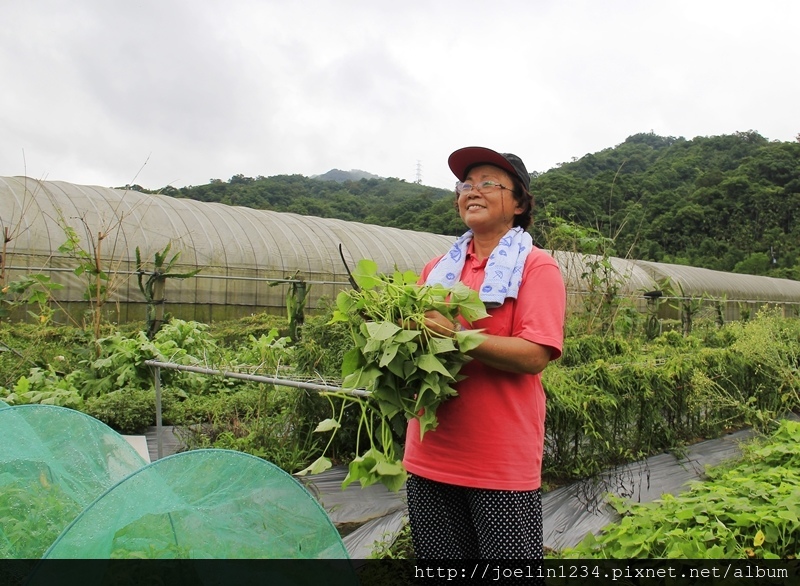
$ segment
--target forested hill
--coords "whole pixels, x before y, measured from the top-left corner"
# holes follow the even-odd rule
[[[209,184],[177,189],[170,186],[158,191],[163,194],[209,202],[215,202],[297,214],[346,220],[444,234],[460,235],[465,230],[453,207],[453,192],[392,178],[382,179],[375,178],[341,182],[311,178],[300,175],[286,175],[253,178],[237,175],[227,182],[212,180]]]
[[[608,243],[605,253],[619,256],[800,280],[800,142],[772,142],[753,131],[712,137],[698,137],[691,140],[637,133],[618,145],[570,162],[533,177],[531,187],[537,199],[535,239],[542,246],[588,252],[600,242]],[[179,188],[168,187],[158,191],[172,196],[353,221],[459,236],[464,229],[453,208],[453,192],[390,178],[339,182],[318,180],[299,175],[249,178],[238,174],[226,182],[214,179],[207,185]]]
[[[700,137],[690,140],[646,134],[634,135],[618,146],[591,154],[540,175],[532,182],[538,198],[540,220],[552,223],[547,217],[562,218],[582,227],[597,228],[602,235],[613,237],[615,255],[737,272],[800,279],[800,142],[771,142],[753,131],[713,137]]]

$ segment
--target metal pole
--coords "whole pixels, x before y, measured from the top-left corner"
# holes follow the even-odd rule
[[[160,369],[160,365],[151,364],[150,366],[153,368],[154,376],[156,404],[156,416],[157,438],[157,456],[159,460],[163,457],[162,434],[162,409],[161,392]]]
[[[263,383],[300,388],[324,392],[336,392],[365,397],[370,396],[371,392],[361,389],[345,389],[341,387],[271,377],[219,370],[187,365],[181,365],[151,360],[146,360],[145,364],[156,369],[165,368],[202,374],[215,375]],[[158,374],[156,380],[156,394],[159,405],[157,405],[157,421],[160,416],[160,386]]]

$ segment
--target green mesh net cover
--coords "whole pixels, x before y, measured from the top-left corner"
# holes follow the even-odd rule
[[[9,407],[9,405],[3,401],[1,399],[0,402],[0,409],[7,407]]]
[[[147,464],[124,438],[98,420],[77,411],[56,406],[40,405],[5,406],[0,411],[0,558],[36,558],[41,556],[61,532],[95,499],[124,478]]]
[[[179,453],[157,461],[135,472],[99,497],[60,535],[43,557],[53,559],[91,558],[96,559],[125,558],[228,559],[279,558],[331,559],[348,557],[345,546],[326,512],[306,489],[290,475],[267,461],[235,451],[211,449]]]

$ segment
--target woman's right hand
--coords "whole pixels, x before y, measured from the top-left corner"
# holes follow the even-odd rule
[[[456,331],[460,331],[461,327],[460,322],[452,320],[437,310],[430,310],[425,313],[425,326],[435,335],[448,338],[454,338]]]

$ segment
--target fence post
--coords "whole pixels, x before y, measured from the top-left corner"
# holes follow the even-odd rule
[[[159,460],[163,457],[162,436],[162,411],[161,392],[160,367],[156,366],[152,366],[154,374],[155,397],[157,437],[157,455]]]

